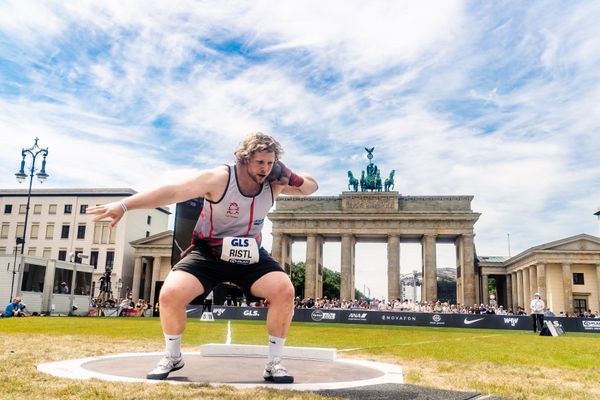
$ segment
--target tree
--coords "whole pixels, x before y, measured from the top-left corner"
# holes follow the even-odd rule
[[[327,268],[323,268],[323,296],[331,299],[340,297],[341,277],[341,273]],[[301,298],[305,298],[304,292],[305,276],[306,266],[305,262],[300,262],[298,263],[293,263],[292,266],[291,280],[295,290],[296,296],[300,296]],[[359,291],[355,289],[355,297],[359,298],[364,295]]]
[[[491,294],[496,294],[497,290],[497,284],[496,279],[492,278],[488,280],[488,292]]]
[[[305,271],[305,262],[300,262],[298,263],[292,263],[291,268],[291,280],[294,287],[296,296],[298,296],[302,299],[305,298],[304,293]]]
[[[341,273],[331,270],[327,268],[323,268],[323,295],[330,299],[335,298],[340,298],[341,277]]]

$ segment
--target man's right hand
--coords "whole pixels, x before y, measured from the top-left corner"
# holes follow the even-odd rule
[[[93,219],[93,222],[97,222],[102,220],[106,218],[111,218],[111,222],[109,223],[109,227],[112,228],[118,223],[123,216],[125,212],[123,208],[121,207],[120,202],[114,202],[89,208],[85,211],[89,214],[94,214],[98,216]]]
[[[296,174],[281,161],[277,161],[274,165],[270,174],[268,178],[271,184],[286,186],[298,187],[302,185],[304,181],[302,177]]]

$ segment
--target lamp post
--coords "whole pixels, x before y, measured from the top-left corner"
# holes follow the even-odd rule
[[[27,179],[27,175],[25,172],[25,166],[27,153],[32,157],[31,166],[28,172],[30,177],[24,226],[22,238],[17,237],[16,240],[17,245],[21,244],[21,252],[20,250],[21,257],[24,253],[24,248],[26,240],[26,235],[31,194],[32,184],[34,173],[36,171],[35,166],[37,156],[41,154],[43,158],[41,169],[36,175],[41,184],[50,176],[45,172],[46,160],[48,153],[48,148],[43,149],[38,146],[38,139],[36,136],[34,145],[30,148],[26,149],[22,149],[22,159],[20,169],[15,175],[19,183],[21,183]],[[14,283],[16,272],[16,250],[15,252],[15,262],[13,266],[13,274],[11,288],[11,302],[14,288]]]
[[[14,248],[14,260],[12,270],[12,275],[11,290],[10,297],[9,301],[12,302],[13,298],[13,294],[15,277],[17,270],[16,262],[17,258],[18,245],[21,244],[22,240],[19,236],[16,239],[16,244]]]
[[[48,148],[43,149],[38,146],[38,139],[36,136],[34,145],[30,148],[26,149],[22,149],[22,159],[19,172],[14,175],[20,184],[27,179],[27,175],[25,172],[26,155],[29,154],[32,159],[29,171],[29,184],[25,218],[23,234],[21,246],[21,255],[23,255],[26,241],[26,235],[31,195],[32,185],[35,169],[36,157],[41,154],[43,158],[41,169],[36,175],[41,184],[50,176],[45,172],[46,160],[48,153]]]

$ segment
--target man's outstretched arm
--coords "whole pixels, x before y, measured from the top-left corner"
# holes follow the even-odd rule
[[[96,222],[106,218],[111,218],[111,222],[108,226],[113,227],[120,220],[126,211],[138,209],[150,209],[184,201],[194,198],[210,196],[219,187],[219,183],[227,173],[222,166],[214,169],[201,171],[197,176],[174,184],[165,185],[149,191],[135,194],[120,201],[94,207],[88,208],[86,213],[98,215],[92,220]]]

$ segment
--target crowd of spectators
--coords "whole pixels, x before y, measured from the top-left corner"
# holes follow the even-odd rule
[[[354,300],[339,299],[335,298],[330,299],[326,296],[322,298],[308,298],[302,299],[296,296],[295,303],[295,308],[342,309],[358,309],[378,311],[412,312],[431,313],[479,314],[512,315],[529,315],[523,307],[518,307],[515,309],[501,305],[489,304],[476,304],[469,306],[440,301],[432,302],[395,299],[391,302],[384,299],[376,299],[362,298]],[[544,314],[546,316],[600,318],[600,313],[588,310],[583,313],[567,313],[562,311],[557,315],[546,307]]]
[[[516,315],[529,315],[525,308],[520,306],[515,309],[495,304],[476,304],[469,306],[440,301],[431,302],[396,299],[390,302],[383,299],[361,297],[360,299],[350,300],[324,297],[322,298],[304,298],[296,297],[294,302],[295,308],[321,309],[353,309],[381,311],[433,313]],[[145,311],[151,307],[145,300],[140,300],[135,304],[129,296],[128,298],[122,298],[117,301],[111,299],[99,307],[118,308],[118,315],[145,315]],[[557,314],[545,307],[544,317],[567,317],[600,318],[600,312],[588,310],[582,313],[572,313],[561,311]],[[245,298],[234,298],[228,294],[222,304],[226,306],[257,307],[265,307],[269,304],[262,300],[248,303]],[[91,307],[97,306],[95,298]]]
[[[131,296],[126,298],[119,298],[117,301],[111,298],[106,300],[92,298],[90,306],[91,309],[104,308],[116,309],[116,315],[121,316],[146,316],[146,311],[151,307],[145,299],[140,299],[136,302],[134,302]]]

